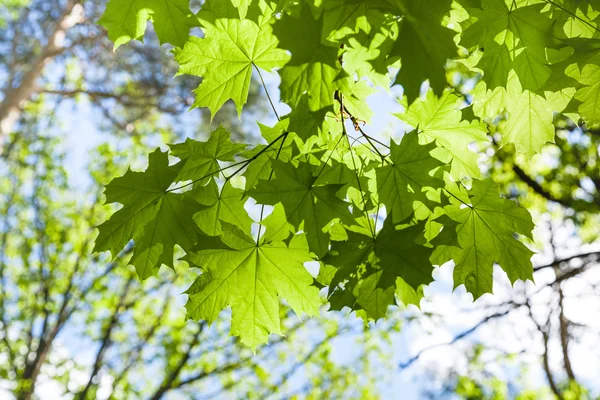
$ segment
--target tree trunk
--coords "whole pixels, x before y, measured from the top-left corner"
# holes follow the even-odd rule
[[[37,90],[37,81],[43,74],[45,66],[55,57],[65,50],[63,46],[66,35],[68,30],[77,24],[83,21],[83,8],[81,4],[81,0],[69,0],[45,46],[37,57],[32,61],[29,69],[24,75],[22,79],[16,87],[7,87],[3,101],[0,104],[0,155],[2,152],[2,145],[7,135],[11,133],[16,123],[21,116],[22,112],[23,103],[29,100]]]

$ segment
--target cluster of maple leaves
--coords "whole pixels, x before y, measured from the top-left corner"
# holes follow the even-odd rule
[[[124,205],[100,226],[95,251],[109,251],[116,256],[132,239],[135,244],[132,262],[142,280],[154,274],[162,264],[172,267],[175,244],[185,250],[185,261],[202,272],[188,291],[188,316],[213,322],[224,308],[232,307],[232,332],[251,347],[267,341],[269,333],[280,333],[280,298],[298,314],[317,315],[324,287],[331,310],[349,307],[366,320],[384,317],[389,304],[419,304],[423,287],[431,282],[434,266],[454,261],[454,286],[464,285],[476,298],[492,290],[493,264],[503,267],[511,281],[532,279],[531,251],[517,237],[531,237],[533,222],[527,210],[500,196],[496,183],[482,178],[477,155],[469,146],[488,142],[488,125],[501,132],[501,145],[513,143],[517,152],[531,157],[554,138],[553,115],[559,112],[582,124],[600,124],[600,2],[596,0],[207,0],[196,14],[190,10],[188,0],[110,0],[101,21],[116,47],[143,36],[150,19],[161,42],[175,45],[174,56],[180,67],[179,73],[203,77],[193,107],[207,107],[213,115],[230,99],[241,115],[253,74],[278,73],[280,97],[291,109],[273,128],[259,124],[266,143],[255,146],[231,142],[229,132],[218,127],[206,142],[190,140],[150,153],[147,171],[127,173],[106,186],[106,202]],[[404,135],[400,143],[386,143],[366,133],[362,126],[377,117],[369,108],[365,99],[379,89],[402,84],[408,107],[398,117],[416,130]],[[477,75],[472,90],[462,94],[448,87],[448,66]],[[246,210],[254,201],[260,209],[260,220],[253,221]],[[304,265],[315,260],[321,265],[314,278]],[[190,29],[200,26],[203,37],[190,36]]]

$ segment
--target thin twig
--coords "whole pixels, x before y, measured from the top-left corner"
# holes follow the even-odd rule
[[[505,316],[516,309],[522,306],[522,304],[513,304],[513,307],[506,310],[489,315],[481,320],[473,326],[457,335],[452,340],[448,342],[435,344],[424,349],[420,351],[415,355],[409,359],[405,362],[400,364],[400,369],[405,369],[411,365],[419,359],[424,353],[436,348],[451,345],[468,336],[475,332],[479,328],[491,320],[500,318]]]
[[[560,5],[551,0],[543,0],[546,2],[553,5],[558,8],[564,11],[570,15],[588,26],[598,32],[600,32],[600,29],[592,24],[590,22],[583,19],[574,13]]]

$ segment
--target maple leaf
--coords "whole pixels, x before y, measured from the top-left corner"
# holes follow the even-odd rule
[[[434,264],[454,260],[455,285],[464,284],[476,298],[492,290],[492,268],[497,262],[512,280],[532,278],[531,251],[515,237],[530,236],[533,225],[526,210],[503,198],[491,180],[474,180],[469,191],[454,183],[479,178],[478,155],[470,147],[488,141],[486,124],[501,136],[501,145],[513,143],[517,154],[531,157],[554,139],[556,112],[588,127],[600,123],[600,47],[594,27],[598,20],[596,2],[543,3],[539,1],[451,0],[332,0],[313,2],[257,0],[206,0],[196,17],[184,6],[181,12],[203,28],[203,38],[190,38],[187,22],[172,26],[181,15],[158,14],[157,0],[141,3],[134,0],[111,0],[103,19],[116,45],[143,35],[145,22],[152,18],[162,43],[166,31],[183,40],[174,52],[182,73],[202,76],[194,105],[208,107],[212,117],[227,100],[233,100],[240,116],[254,71],[276,71],[280,79],[280,97],[292,109],[273,126],[258,124],[265,143],[246,150],[246,145],[232,142],[229,132],[219,126],[205,143],[191,140],[172,146],[170,154],[181,161],[169,167],[167,154],[154,152],[146,173],[129,172],[107,186],[107,201],[124,204],[100,229],[95,250],[117,253],[132,239],[135,243],[133,262],[142,278],[154,273],[161,264],[171,265],[175,245],[183,247],[191,264],[202,268],[202,274],[189,291],[188,315],[213,321],[224,307],[233,307],[232,332],[252,347],[266,341],[269,333],[279,333],[279,296],[285,297],[297,312],[314,313],[318,304],[317,287],[328,286],[331,309],[350,308],[367,321],[384,317],[390,304],[419,304]],[[366,100],[379,86],[388,91],[391,75],[400,67],[394,83],[401,84],[410,104],[398,118],[415,128],[385,154],[386,140],[345,132],[351,121],[374,119]],[[255,241],[250,236],[253,222],[244,208],[250,195],[262,210]],[[302,264],[314,257],[322,263],[314,282]],[[371,217],[386,215],[382,230]],[[431,89],[419,98],[422,83],[427,80]],[[133,14],[117,8],[119,4],[130,4]],[[168,0],[159,6],[180,5],[180,0]],[[178,181],[193,181],[171,190],[170,186]],[[450,77],[454,90],[444,90]],[[336,97],[345,109],[339,111]],[[270,214],[264,205],[274,206]]]
[[[158,149],[150,154],[148,168],[143,172],[135,172],[128,170],[126,174],[107,185],[105,191],[106,203],[120,202],[124,207],[113,214],[109,220],[98,226],[99,234],[95,242],[94,253],[109,250],[114,258],[133,238],[135,243],[134,252],[131,262],[135,267],[140,278],[144,279],[150,276],[163,264],[173,267],[173,248],[177,244],[184,248],[189,248],[194,244],[197,232],[194,222],[188,217],[200,209],[199,205],[187,199],[185,195],[168,192],[167,190],[179,172],[181,165],[169,166],[167,153]]]
[[[328,106],[319,110],[313,111],[308,107],[308,95],[304,94],[294,109],[285,117],[289,122],[289,131],[296,133],[304,142],[308,141],[311,137],[323,134],[325,121],[327,113],[333,111],[333,106]]]
[[[542,87],[550,76],[551,72],[546,57],[546,48],[554,48],[555,44],[552,39],[552,31],[553,21],[542,13],[542,9],[546,4],[535,4],[516,7],[514,1],[510,8],[504,0],[482,0],[482,8],[467,8],[472,18],[466,21],[468,25],[461,36],[461,44],[470,49],[483,49],[483,55],[477,66],[484,71],[483,78],[488,84],[491,89],[501,86],[506,86],[511,69],[515,71],[524,89],[534,91]]]
[[[307,238],[310,250],[318,256],[322,256],[327,252],[329,240],[328,234],[324,230],[333,220],[337,219],[351,224],[354,220],[348,209],[349,204],[339,199],[336,195],[343,185],[328,185],[316,186],[311,166],[306,163],[302,163],[297,167],[273,159],[272,164],[275,175],[275,179],[260,181],[258,185],[247,193],[260,204],[275,205],[282,202],[289,223],[307,233]]]
[[[189,30],[198,25],[198,21],[189,8],[189,0],[110,0],[107,4],[106,9],[98,23],[106,28],[110,39],[114,42],[115,49],[131,40],[142,40],[148,20],[152,21],[159,40],[161,44],[169,43],[182,48],[189,38]]]
[[[281,242],[257,243],[234,226],[228,226],[222,236],[224,246],[220,248],[202,249],[190,252],[186,255],[185,260],[202,269],[202,273],[186,293],[190,296],[186,306],[190,318],[207,320],[211,324],[223,309],[230,306],[232,310],[231,333],[240,337],[243,343],[253,348],[262,343],[266,343],[270,333],[281,334],[281,326],[279,314],[279,297],[283,298],[297,314],[316,315],[320,304],[317,287],[312,286],[313,279],[302,264],[311,260],[303,235],[294,236],[288,244]]]
[[[544,144],[548,142],[554,142],[555,130],[553,123],[553,109],[551,103],[546,100],[546,98],[528,90],[522,90],[519,80],[514,74],[511,74],[506,93],[506,100],[508,117],[507,122],[504,128],[502,142],[506,143],[510,142],[514,143],[517,151],[531,157],[540,151]]]
[[[392,218],[388,216],[381,231],[374,236],[372,232],[373,221],[367,222],[364,217],[360,221],[362,225],[349,227],[348,237],[347,241],[334,241],[330,251],[322,261],[327,265],[335,268],[335,273],[329,272],[332,276],[326,284],[330,286],[330,300],[334,309],[340,309],[346,306],[354,310],[364,310],[368,319],[376,320],[385,316],[388,306],[395,304],[395,292],[405,305],[412,304],[418,305],[422,295],[421,286],[429,284],[432,280],[433,266],[429,260],[433,249],[414,242],[422,230],[421,226],[413,226],[397,230],[392,222]]]
[[[490,122],[500,115],[506,116],[506,123],[502,128],[502,144],[514,143],[516,151],[531,157],[540,152],[543,146],[549,142],[554,142],[555,130],[553,123],[554,108],[557,108],[555,103],[543,96],[531,91],[523,89],[515,72],[510,72],[507,88],[499,87],[489,91],[485,82],[480,82],[474,89],[473,94],[475,98],[473,109],[474,114]],[[547,91],[545,95],[552,99],[553,93]]]
[[[400,144],[391,143],[390,156],[391,164],[376,169],[377,186],[381,203],[385,205],[388,212],[393,215],[395,223],[403,220],[412,214],[416,207],[417,202],[427,205],[432,201],[428,198],[426,188],[438,188],[444,186],[444,181],[435,174],[444,163],[433,157],[431,153],[436,147],[435,142],[424,145],[418,144],[418,135],[414,132],[404,135]]]
[[[177,177],[176,181],[193,180],[197,180],[201,183],[207,182],[212,174],[217,174],[220,169],[219,161],[234,161],[234,156],[246,147],[246,144],[232,143],[230,139],[230,134],[224,127],[220,126],[212,132],[207,142],[201,142],[187,138],[184,143],[170,145],[171,154],[181,159],[183,164]]]
[[[247,200],[243,190],[233,187],[229,181],[225,183],[220,191],[215,180],[211,179],[207,185],[202,187],[197,187],[188,195],[206,207],[194,214],[193,219],[204,233],[211,236],[219,236],[222,232],[221,222],[225,222],[241,228],[243,232],[249,233],[253,222],[244,208],[244,204]]]
[[[469,149],[468,145],[474,142],[483,142],[487,141],[485,124],[479,121],[469,122],[462,119],[461,112],[456,108],[459,97],[447,90],[438,100],[432,91],[428,91],[425,98],[420,98],[413,102],[405,113],[396,115],[401,119],[418,130],[420,143],[426,144],[434,141],[441,146],[431,151],[431,155],[446,163],[451,163],[451,174],[458,179],[465,177],[480,177],[480,171],[477,163],[478,155]]]
[[[388,57],[398,38],[399,26],[397,17],[385,12],[390,10],[390,5],[377,1],[366,2],[359,0],[332,0],[324,3],[323,18],[323,38],[333,42],[344,44],[343,63],[343,69],[351,76],[357,75],[368,79],[375,85],[387,89],[390,85],[390,78],[388,68],[389,61]]]
[[[261,136],[269,143],[274,143],[277,139],[282,141],[272,146],[260,144],[256,146],[252,149],[241,154],[241,156],[251,159],[254,158],[243,174],[246,181],[245,189],[248,190],[256,186],[260,180],[268,179],[271,174],[271,161],[276,158],[283,161],[289,161],[292,155],[292,140],[287,140],[287,136],[282,138],[288,131],[289,120],[284,119],[272,127],[258,123],[261,132]]]
[[[180,65],[178,74],[189,74],[203,77],[203,81],[195,91],[196,95],[194,107],[208,107],[213,117],[225,102],[230,99],[234,101],[239,115],[247,100],[253,68],[260,68],[268,71],[284,65],[289,58],[285,51],[277,49],[278,39],[272,33],[271,25],[264,22],[260,24],[249,18],[242,19],[230,17],[238,14],[238,10],[233,7],[230,2],[222,1],[208,0],[198,15],[205,32],[205,38],[192,37],[181,49],[175,49],[175,59]]]
[[[578,106],[578,110],[582,118],[591,125],[600,124],[600,65],[591,63],[584,65],[578,77],[578,81],[584,86],[575,93],[575,98],[582,103]]]
[[[439,95],[447,85],[445,66],[447,60],[455,58],[458,50],[453,38],[457,33],[442,25],[442,19],[450,11],[452,2],[448,0],[423,0],[419,1],[393,0],[392,2],[404,16],[395,46],[391,51],[389,58],[400,57],[402,65],[395,82],[402,85],[409,102],[411,102],[418,97],[422,82],[428,79],[430,87]]]
[[[519,206],[513,201],[501,198],[496,184],[488,179],[483,181],[474,179],[472,188],[468,193],[469,202],[450,206],[447,215],[440,219],[448,229],[444,228],[432,256],[432,261],[441,264],[454,260],[454,287],[464,284],[466,288],[476,299],[486,293],[491,293],[493,288],[493,266],[495,262],[504,269],[513,283],[517,280],[533,279],[533,270],[530,258],[534,253],[514,237],[516,233],[530,238],[534,226],[530,215],[527,210]],[[449,218],[457,223],[444,219]],[[458,195],[460,199],[465,195]]]
[[[280,47],[290,51],[292,55],[290,60],[279,72],[281,79],[280,91],[282,100],[294,108],[306,92],[308,98],[307,104],[311,111],[316,111],[333,104],[334,81],[341,68],[338,61],[338,45],[329,42],[322,37],[322,16],[317,20],[313,17],[310,7],[301,1],[299,12],[297,16],[285,14],[273,26],[274,33],[280,40]],[[297,40],[298,36],[301,40]]]

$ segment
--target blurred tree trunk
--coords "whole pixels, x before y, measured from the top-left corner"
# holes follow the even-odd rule
[[[2,151],[2,147],[5,137],[11,133],[16,123],[20,118],[23,106],[37,90],[37,81],[43,75],[46,65],[54,58],[65,50],[64,41],[68,30],[84,20],[83,7],[80,0],[69,0],[60,16],[40,53],[31,63],[29,69],[16,86],[10,79],[5,89],[4,98],[0,106],[0,154]],[[18,36],[15,32],[15,38],[12,40],[17,40]],[[14,75],[11,70],[10,76]],[[15,58],[16,54],[11,55]]]

